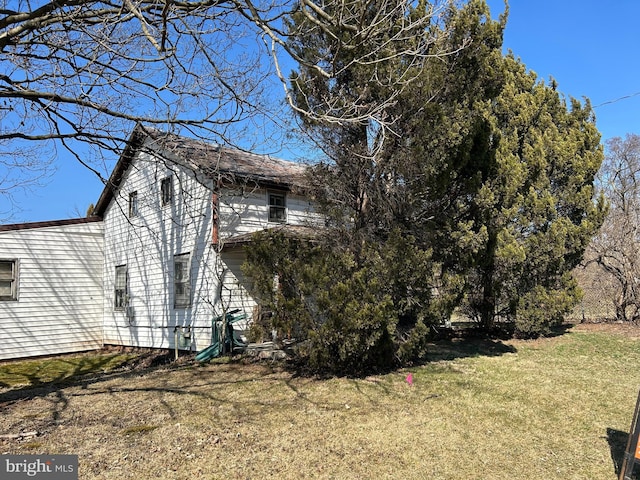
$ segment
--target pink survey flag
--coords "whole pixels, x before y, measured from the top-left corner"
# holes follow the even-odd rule
[[[413,378],[412,373],[409,373],[406,378],[407,383],[411,386],[413,385]]]

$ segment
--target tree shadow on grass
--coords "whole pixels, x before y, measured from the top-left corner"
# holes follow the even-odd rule
[[[426,362],[445,360],[454,360],[460,358],[486,356],[499,356],[511,353],[516,353],[517,349],[512,345],[505,344],[504,341],[516,338],[512,326],[503,324],[488,332],[475,327],[440,329],[435,330],[435,338],[429,344]],[[552,328],[545,338],[551,338],[565,335],[575,324],[567,323]]]
[[[460,337],[447,340],[436,340],[430,343],[427,352],[427,358],[425,363],[436,361],[453,360],[461,358],[487,356],[499,356],[510,353],[516,353],[517,349],[514,346],[505,344],[503,341],[491,338],[467,337]]]
[[[276,382],[280,379],[265,380],[264,375],[275,370],[268,368],[244,374],[235,375],[234,370],[243,368],[241,364],[231,362],[217,365],[223,372],[218,372],[210,367],[194,364],[192,356],[185,356],[182,361],[172,361],[173,353],[167,354],[159,350],[135,357],[123,367],[107,372],[99,372],[21,386],[5,391],[0,391],[0,415],[7,415],[8,420],[0,428],[0,434],[8,432],[5,436],[19,438],[21,434],[13,432],[34,431],[38,436],[48,432],[56,425],[72,421],[78,423],[78,418],[64,414],[72,406],[70,399],[104,395],[131,395],[134,400],[139,393],[151,394],[150,401],[156,400],[172,419],[176,417],[173,403],[165,398],[166,394],[188,398],[199,398],[217,405],[233,405],[239,408],[252,409],[271,406],[269,402],[253,397],[247,400],[228,398],[221,394],[225,385],[251,385],[256,381]],[[15,405],[34,400],[45,400],[37,408],[39,414],[26,417],[16,416],[10,419]],[[123,425],[134,422],[133,429],[137,428],[136,418],[123,418],[116,413],[117,421]],[[219,375],[208,375],[202,372],[222,373]],[[105,415],[103,411],[96,411],[96,415]],[[0,447],[4,437],[0,435]],[[115,380],[115,385],[109,383]]]
[[[610,428],[607,428],[607,441],[610,448],[611,456],[616,476],[620,475],[624,462],[626,453],[627,445],[629,441],[629,433]],[[625,479],[636,480],[640,479],[640,462],[636,461],[633,467],[633,471],[625,473]],[[630,453],[631,459],[633,458],[633,454]]]
[[[7,389],[4,392],[0,390],[0,406],[16,401],[43,397],[68,387],[77,386],[85,386],[109,378],[117,376],[133,376],[141,373],[168,366],[172,363],[173,354],[164,350],[155,350],[136,354],[115,364],[110,363],[119,355],[88,355],[74,358],[62,356],[39,360],[31,360],[32,367],[21,368],[18,372],[13,371],[10,364],[5,365],[5,369],[13,376],[22,379],[21,385],[14,386],[8,383],[0,382],[0,389]],[[50,363],[66,364],[43,374]],[[18,365],[25,362],[17,362]]]

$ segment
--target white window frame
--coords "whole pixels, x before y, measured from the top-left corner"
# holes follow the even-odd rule
[[[118,265],[115,267],[114,286],[114,310],[125,310],[129,303],[128,274],[127,265]]]
[[[9,295],[4,295],[0,294],[0,301],[18,301],[18,277],[19,263],[17,259],[0,259],[0,264],[6,264],[10,265],[10,272],[7,273],[0,269],[0,284],[9,284]]]
[[[185,253],[174,255],[174,309],[181,309],[190,308],[192,303],[191,294],[191,270],[190,253]]]
[[[286,192],[280,191],[272,191],[267,193],[268,211],[268,221],[271,223],[287,223],[287,199]],[[281,199],[281,204],[277,203]]]

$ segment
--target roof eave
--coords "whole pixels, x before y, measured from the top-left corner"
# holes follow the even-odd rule
[[[68,219],[32,222],[12,224],[0,225],[0,232],[23,230],[71,225],[91,223],[102,221],[102,218],[95,216],[85,217]]]
[[[157,141],[158,140],[154,135],[155,131],[146,129],[143,125],[137,124],[130,136],[124,150],[103,190],[93,211],[93,215],[103,218],[121,183],[136,154],[144,144],[147,138]],[[252,183],[263,188],[268,188],[291,191],[305,190],[304,176],[299,172],[292,172],[291,177],[285,180],[281,177],[267,177],[257,174],[251,174],[225,169],[216,171],[223,174],[228,178],[223,180],[223,184],[231,184]],[[216,175],[201,172],[208,177],[214,179]],[[199,167],[195,165],[188,165],[195,170]],[[164,148],[159,143],[158,147]],[[188,158],[183,160],[189,162]]]

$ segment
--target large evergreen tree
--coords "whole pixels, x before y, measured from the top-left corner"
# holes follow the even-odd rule
[[[388,163],[393,165],[398,187],[392,204],[395,208],[389,216],[405,231],[409,231],[419,239],[419,244],[433,249],[435,259],[442,264],[442,271],[450,274],[465,275],[486,238],[486,227],[477,219],[477,210],[471,200],[476,197],[482,185],[494,170],[495,154],[490,120],[485,113],[500,92],[504,83],[503,60],[501,51],[504,20],[491,21],[487,5],[482,1],[472,1],[464,8],[451,14],[449,35],[442,40],[451,44],[459,44],[462,38],[471,38],[472,42],[465,48],[450,56],[446,61],[430,61],[422,71],[419,78],[399,100],[396,107],[401,135],[386,143],[385,153]]]
[[[295,40],[299,55],[333,55],[336,62],[345,61],[341,76],[329,81],[306,67],[291,76],[302,110],[313,110],[315,105],[354,104],[353,98],[371,104],[394,97],[379,114],[393,119],[393,133],[374,118],[359,123],[321,122],[305,116],[301,120],[326,153],[329,160],[314,169],[309,182],[330,228],[312,243],[297,242],[288,259],[280,258],[274,248],[251,253],[249,272],[265,286],[260,293],[275,311],[289,304],[297,319],[307,319],[305,358],[318,367],[344,371],[391,364],[393,358],[405,362],[423,356],[430,325],[449,319],[455,307],[462,305],[487,330],[499,319],[511,322],[521,336],[545,334],[575,303],[580,294],[569,273],[580,260],[587,243],[602,221],[603,205],[594,201],[593,179],[603,157],[590,107],[572,99],[568,106],[552,85],[544,85],[519,60],[501,53],[505,18],[493,21],[484,0],[471,0],[458,9],[451,8],[442,25],[431,25],[429,35],[438,41],[429,44],[423,61],[414,69],[404,68],[414,61],[389,51],[386,78],[395,78],[397,85],[405,74],[413,79],[392,95],[376,78],[382,74],[381,67],[349,62],[353,52],[340,51],[338,37],[349,32],[320,32]],[[375,0],[362,12],[364,20],[377,12]],[[429,58],[429,49],[452,52],[447,57]],[[276,272],[282,288],[275,290],[271,281]],[[388,15],[390,33],[398,18]],[[420,15],[421,4],[409,15]]]
[[[491,131],[492,167],[472,203],[478,221],[486,230],[486,239],[476,257],[470,280],[468,302],[471,311],[485,328],[490,328],[496,319],[514,322],[517,335],[536,336],[547,332],[551,326],[560,322],[579,300],[580,293],[570,272],[579,263],[590,240],[602,223],[605,205],[602,200],[594,201],[594,179],[603,157],[590,105],[571,99],[568,105],[556,90],[555,84],[545,85],[518,60],[509,54],[504,60],[504,86],[500,94],[485,111]]]
[[[475,102],[498,94],[499,81],[486,81],[500,55],[502,24],[490,20],[487,7],[480,1],[471,1],[463,10],[450,9],[444,25],[432,25],[418,33],[438,40],[414,56],[396,56],[394,50],[387,51],[391,61],[383,74],[390,84],[385,85],[375,80],[382,75],[381,66],[350,62],[351,55],[362,56],[361,52],[340,52],[336,35],[321,30],[297,40],[298,55],[327,56],[327,50],[347,67],[335,81],[324,78],[313,69],[304,68],[291,76],[303,110],[308,111],[333,102],[353,104],[352,96],[365,103],[377,103],[389,98],[393,78],[398,89],[393,106],[387,103],[383,115],[391,119],[395,132],[385,131],[376,119],[355,123],[324,123],[303,115],[302,122],[327,154],[328,162],[316,167],[311,176],[312,190],[331,228],[311,245],[299,241],[294,248],[286,248],[288,259],[281,258],[275,245],[282,245],[282,238],[259,242],[250,254],[248,272],[263,287],[258,295],[275,312],[274,323],[295,317],[307,325],[305,354],[312,365],[343,371],[392,364],[394,358],[403,361],[422,356],[429,325],[447,320],[464,292],[458,252],[463,249],[467,258],[480,244],[477,233],[470,228],[468,207],[459,200],[475,193],[484,178],[466,174],[485,135],[484,118],[469,114]],[[429,56],[429,50],[453,52],[445,60]],[[362,15],[376,15],[380,10],[373,1]],[[387,14],[391,36],[399,18]],[[408,15],[425,15],[427,5],[420,5]],[[276,272],[281,286],[274,291],[271,280]],[[406,42],[425,45],[415,36]],[[401,82],[407,74],[413,80],[406,85]],[[314,250],[314,262],[309,261],[309,247]],[[418,138],[420,132],[429,132],[428,137]]]

